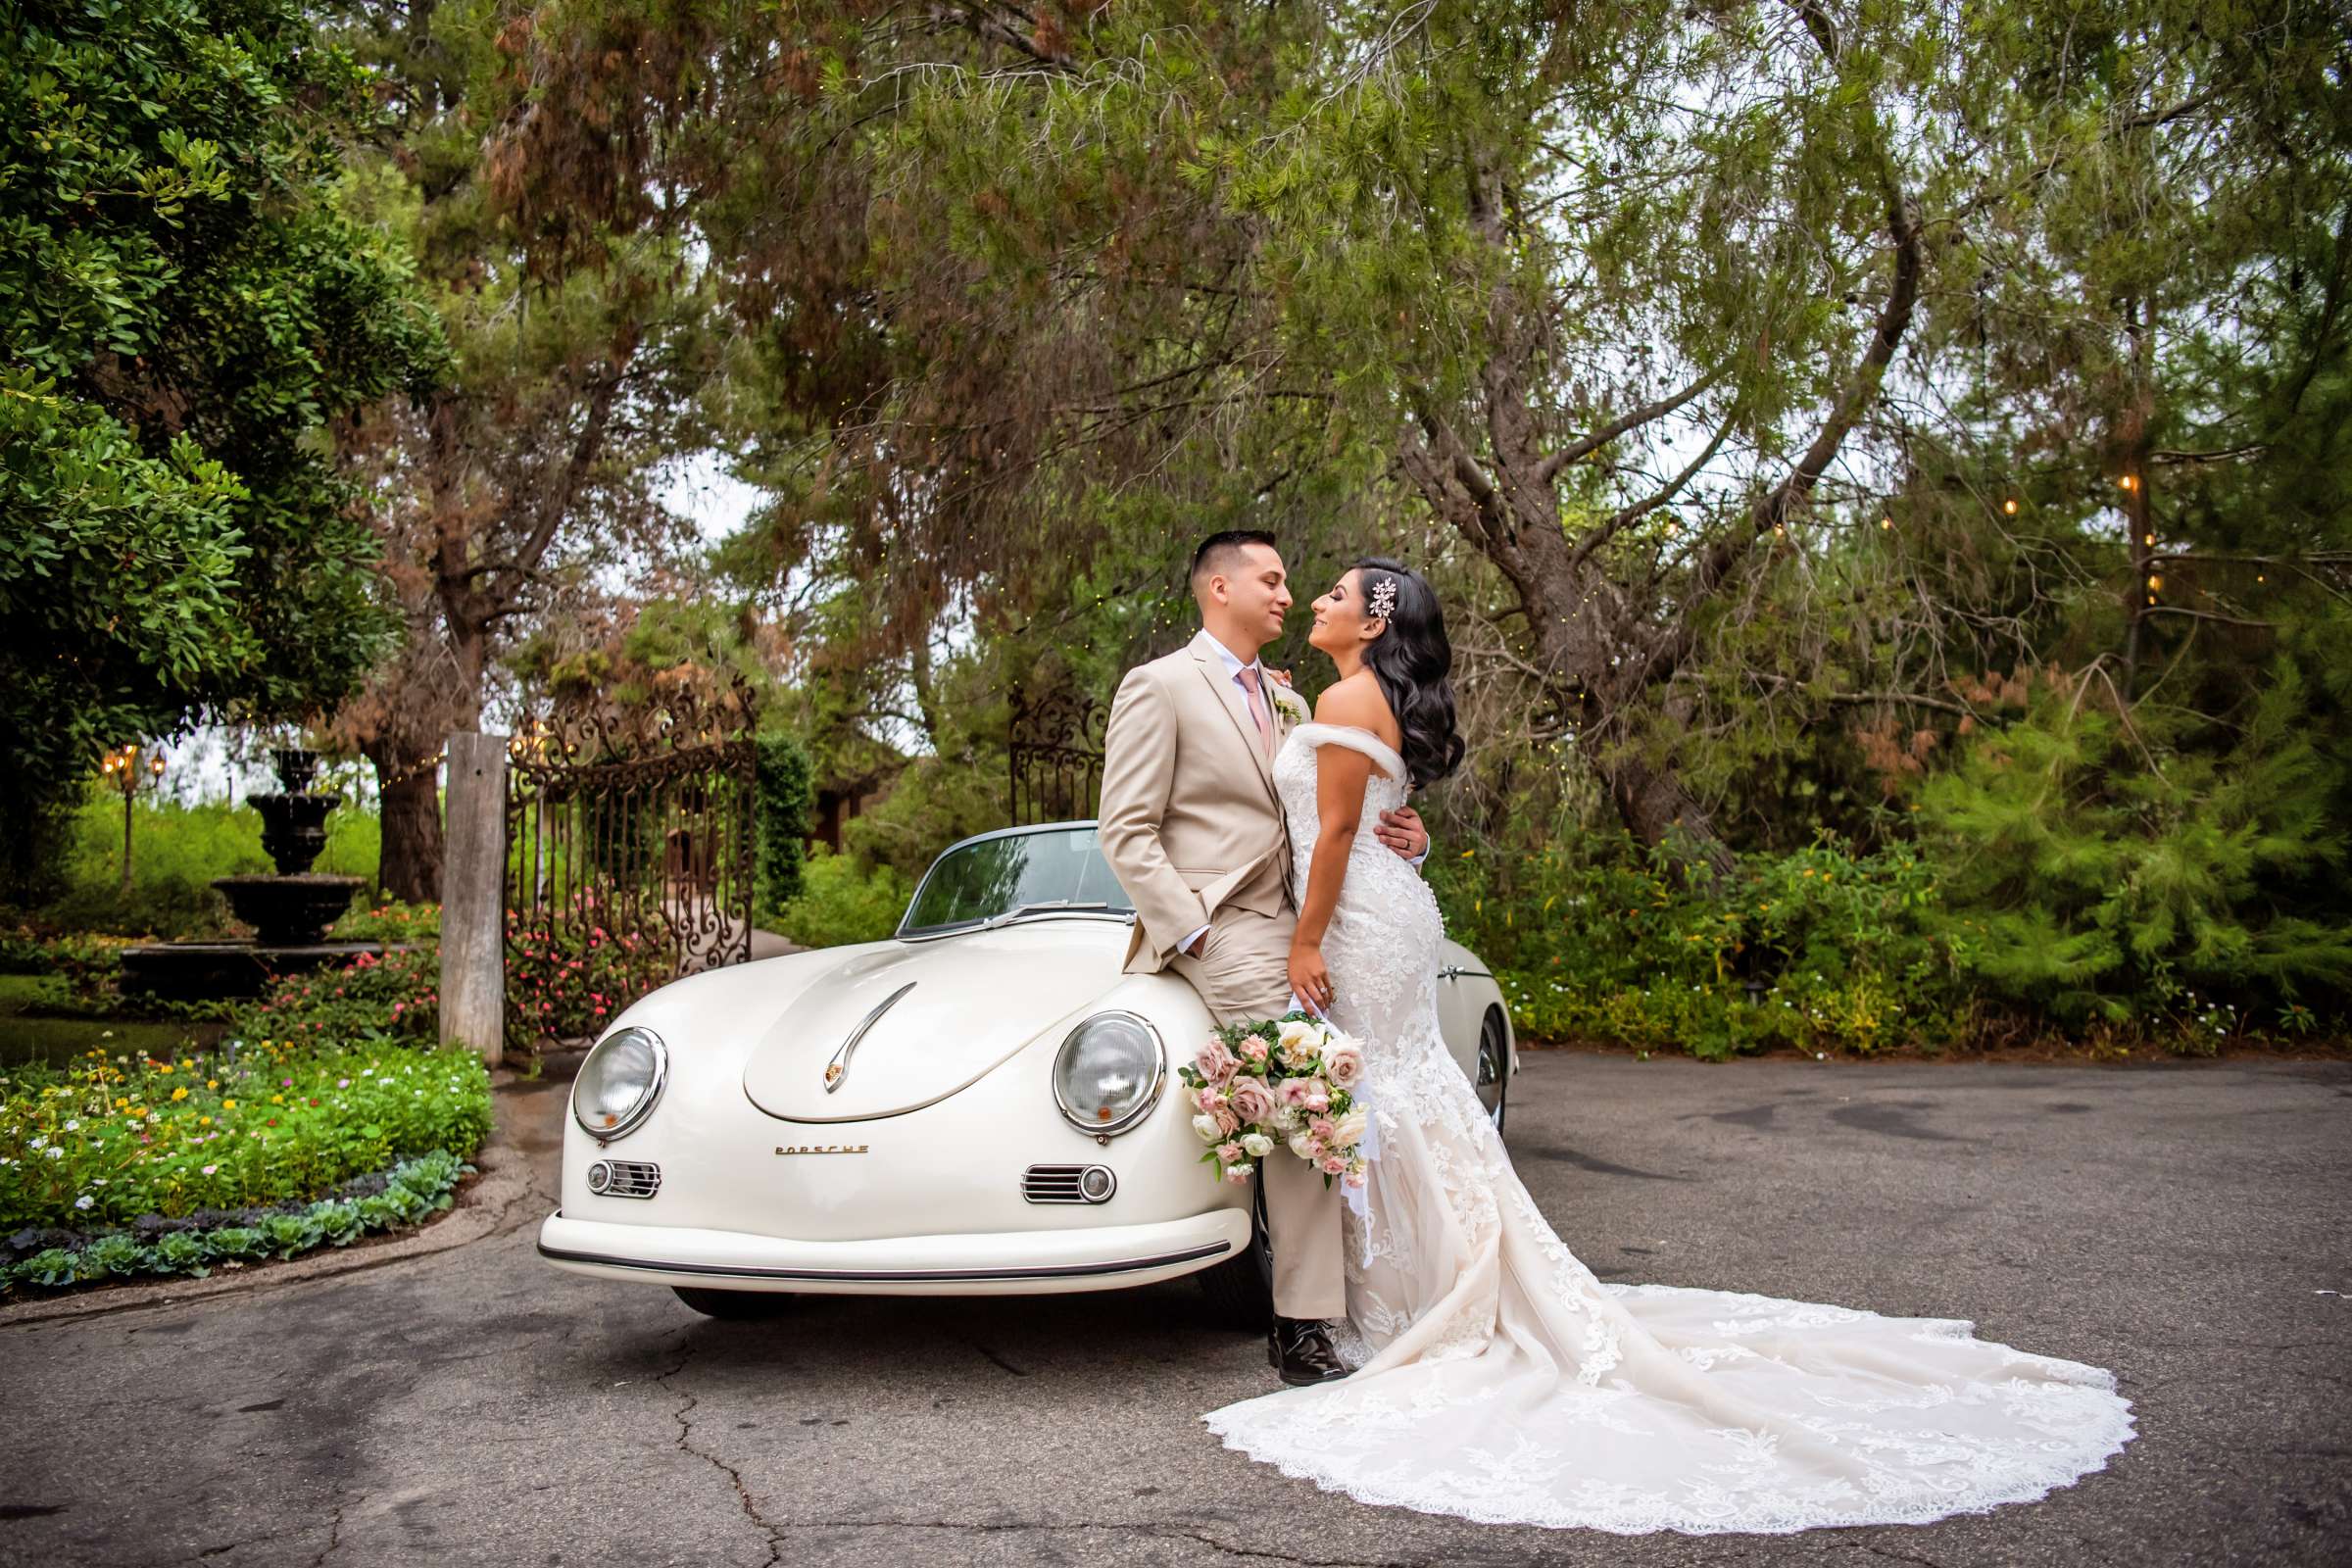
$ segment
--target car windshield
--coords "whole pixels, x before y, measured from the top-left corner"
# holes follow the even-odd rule
[[[1133,907],[1100,852],[1096,830],[1090,823],[982,839],[952,848],[930,866],[898,931],[901,937],[931,934],[1009,917],[1031,910],[1073,909],[1127,914]]]

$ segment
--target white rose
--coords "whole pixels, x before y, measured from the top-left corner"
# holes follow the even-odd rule
[[[1205,1144],[1215,1144],[1222,1140],[1223,1134],[1214,1118],[1205,1114],[1200,1114],[1192,1118],[1192,1127]]]
[[[1367,1113],[1360,1108],[1351,1110],[1335,1121],[1333,1141],[1339,1147],[1350,1147],[1360,1142],[1367,1128]]]
[[[1285,1059],[1295,1065],[1304,1065],[1317,1059],[1323,1043],[1323,1032],[1319,1024],[1306,1020],[1291,1020],[1279,1026],[1279,1047]]]
[[[1301,1125],[1301,1117],[1296,1108],[1286,1105],[1279,1105],[1271,1119],[1271,1124],[1276,1131],[1287,1136],[1298,1130]]]
[[[1302,1130],[1291,1135],[1288,1141],[1288,1147],[1293,1153],[1303,1159],[1312,1159],[1314,1155],[1310,1147],[1310,1134]]]
[[[1271,1152],[1274,1146],[1272,1139],[1262,1133],[1252,1132],[1244,1136],[1241,1140],[1244,1150],[1254,1158],[1261,1158]]]

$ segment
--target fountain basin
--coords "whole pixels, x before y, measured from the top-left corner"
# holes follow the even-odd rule
[[[236,918],[255,929],[257,943],[264,947],[297,947],[318,944],[329,926],[349,908],[355,892],[365,884],[360,877],[305,872],[295,875],[244,875],[216,878],[211,885],[225,897]]]
[[[363,954],[381,956],[387,949],[381,942],[314,943],[270,948],[243,942],[178,942],[128,947],[121,955],[120,986],[125,994],[140,993],[164,1000],[186,1001],[255,997],[266,994],[276,981],[291,973],[346,964]]]

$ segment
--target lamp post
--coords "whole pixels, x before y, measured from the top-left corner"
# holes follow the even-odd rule
[[[141,782],[138,759],[140,748],[136,741],[102,755],[101,773],[118,786],[123,797],[123,834],[122,891],[126,895],[131,891],[131,851],[134,796]],[[146,766],[149,775],[159,781],[167,761],[160,750],[149,755]]]

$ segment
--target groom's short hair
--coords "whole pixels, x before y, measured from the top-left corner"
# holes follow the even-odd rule
[[[1200,543],[1193,556],[1188,581],[1198,593],[1205,577],[1221,572],[1230,572],[1237,564],[1240,554],[1248,546],[1255,544],[1278,549],[1273,534],[1262,530],[1233,529],[1211,534]]]

